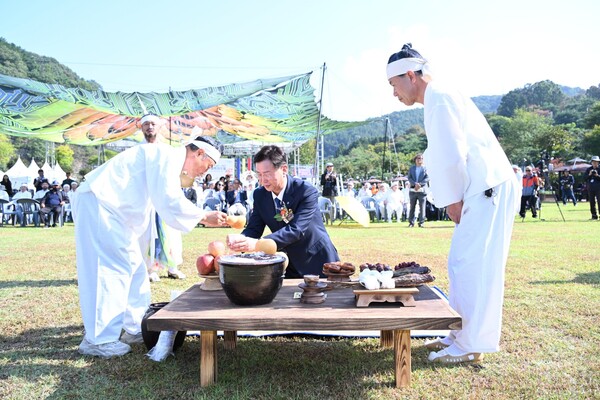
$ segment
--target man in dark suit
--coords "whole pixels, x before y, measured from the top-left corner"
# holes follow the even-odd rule
[[[409,227],[413,227],[416,219],[415,214],[417,203],[418,201],[419,211],[419,227],[423,227],[424,225],[426,213],[426,198],[427,194],[425,188],[429,180],[425,166],[424,168],[423,155],[418,153],[413,159],[414,165],[409,168],[408,176],[408,180],[410,183],[410,190],[409,194],[410,202],[409,223]]]
[[[286,154],[277,146],[269,145],[262,148],[253,158],[261,187],[253,191],[254,207],[247,226],[241,235],[228,235],[228,245],[233,251],[250,252],[255,250],[256,242],[262,235],[267,225],[272,233],[264,237],[275,241],[278,249],[288,254],[289,262],[286,272],[286,278],[300,278],[306,274],[322,275],[323,263],[339,261],[339,256],[325,229],[318,207],[318,191],[314,187],[300,179],[289,176]]]

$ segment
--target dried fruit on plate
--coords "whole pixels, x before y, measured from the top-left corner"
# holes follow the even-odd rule
[[[392,269],[389,265],[382,263],[373,263],[375,264],[369,263],[364,263],[360,265],[360,269],[361,273],[364,269],[376,270],[379,272],[392,270]]]
[[[323,264],[323,271],[325,274],[330,273],[346,273],[351,275],[355,272],[356,268],[352,263],[346,262],[336,261],[338,262],[331,262]]]
[[[431,272],[430,268],[429,268],[425,266],[409,266],[411,267],[406,267],[398,269],[395,269],[392,276],[396,277],[409,274],[427,274]]]
[[[421,285],[427,283],[433,282],[436,278],[430,274],[421,274],[411,273],[394,278],[396,288],[397,287],[412,287]]]

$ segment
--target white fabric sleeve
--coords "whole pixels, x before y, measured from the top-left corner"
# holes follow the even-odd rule
[[[425,160],[436,207],[441,208],[463,200],[464,194],[469,184],[469,178],[467,172],[467,156],[468,148],[465,135],[461,126],[460,111],[450,104],[437,104],[428,110],[427,117],[428,124],[427,129],[428,145]]]
[[[181,187],[180,178],[179,178],[185,157],[176,153],[186,149],[175,149],[159,144],[155,147],[163,147],[146,159],[146,179],[148,187],[147,189],[151,200],[157,212],[164,221],[170,226],[181,231],[188,232],[192,230],[204,216],[205,212],[186,199]]]

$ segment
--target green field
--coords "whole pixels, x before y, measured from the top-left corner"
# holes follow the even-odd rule
[[[507,272],[503,332],[500,352],[488,355],[481,364],[460,366],[435,366],[426,361],[428,353],[421,339],[412,340],[412,386],[408,389],[395,389],[393,373],[393,349],[381,349],[377,338],[320,339],[299,337],[241,338],[235,351],[225,351],[221,339],[218,346],[218,384],[207,388],[199,388],[199,338],[188,337],[183,347],[165,362],[155,363],[146,358],[144,346],[134,346],[133,352],[119,359],[105,360],[80,356],[77,352],[83,329],[79,312],[73,225],[47,230],[38,228],[0,227],[0,399],[417,399],[600,399],[600,221],[591,221],[588,204],[560,206],[565,218],[564,223],[556,203],[545,203],[539,221],[528,216],[524,221],[516,219]],[[413,260],[430,267],[437,278],[435,284],[446,292],[448,285],[445,262],[453,229],[451,222],[430,222],[425,229],[409,228],[404,224],[373,224],[367,229],[351,222],[327,227],[343,261],[394,263]],[[152,285],[153,301],[168,301],[172,290],[183,290],[200,281],[195,272],[195,260],[212,240],[223,240],[232,229],[197,228],[184,238],[184,271],[189,277],[183,281],[164,279]]]

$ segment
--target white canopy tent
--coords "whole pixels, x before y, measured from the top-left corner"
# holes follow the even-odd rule
[[[38,177],[38,171],[40,168],[37,163],[36,163],[34,158],[32,158],[32,160],[28,168],[28,173],[31,178],[31,181],[27,183],[29,184],[30,183],[32,184],[34,179]]]
[[[14,164],[10,169],[5,172],[6,176],[7,174],[13,185],[13,188],[18,188],[24,183],[28,185],[28,187],[32,188],[33,181],[38,172],[36,171],[35,175],[31,176],[28,169],[22,161],[19,156],[17,160]]]
[[[56,163],[54,167],[53,168],[53,178],[61,182],[65,179],[66,179],[66,174],[64,170],[61,167],[59,163]]]

